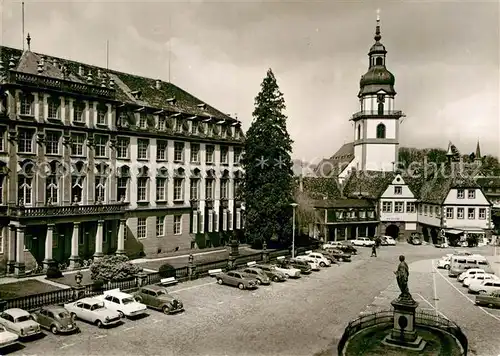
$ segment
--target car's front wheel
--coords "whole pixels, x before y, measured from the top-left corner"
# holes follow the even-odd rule
[[[320,267],[326,267],[326,264],[324,262],[320,262],[319,266],[320,264]]]
[[[217,278],[217,282],[220,286],[221,284],[222,286],[223,282],[221,278]]]
[[[122,311],[118,311],[118,312],[120,316],[120,318],[124,318],[125,316],[125,315]]]
[[[447,264],[443,267],[448,270],[450,269],[450,265],[448,264]]]
[[[241,290],[245,289],[245,287],[243,283],[239,283],[238,286],[239,289]]]
[[[71,313],[70,315],[72,320],[75,321],[77,319],[77,315],[75,313]]]
[[[95,323],[98,328],[102,328],[103,326],[103,322],[102,324],[101,320],[96,320],[96,321]]]
[[[58,332],[58,330],[56,326],[54,325],[52,325],[50,329],[53,334],[56,335]]]
[[[274,282],[279,282],[280,280],[278,276],[274,276],[273,279]]]
[[[164,305],[162,308],[163,313],[165,314],[169,314],[170,312],[169,306],[168,305]]]
[[[261,285],[262,281],[259,279],[257,279],[257,285]]]

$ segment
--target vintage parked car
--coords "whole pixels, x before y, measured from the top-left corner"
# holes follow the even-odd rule
[[[273,266],[280,272],[281,272],[287,276],[287,278],[300,278],[301,274],[301,273],[300,269],[298,269],[289,264],[285,264],[277,260],[277,264]]]
[[[488,273],[483,273],[485,274],[476,274],[470,277],[466,277],[463,282],[463,286],[465,287],[469,287],[472,285],[478,285],[483,282],[481,281],[488,280],[499,280],[499,279],[496,275]]]
[[[473,284],[469,286],[468,291],[470,293],[489,294],[495,292],[500,292],[500,280],[493,280],[489,279],[491,280],[484,280],[478,284]]]
[[[350,244],[345,243],[341,243],[340,245],[336,247],[336,248],[345,253],[351,254],[352,255],[356,255],[357,253],[357,249],[353,246]]]
[[[105,291],[103,295],[93,297],[97,299],[104,302],[105,307],[108,309],[113,310],[118,312],[122,318],[127,317],[134,317],[145,314],[147,311],[147,306],[135,300],[133,295],[122,292],[118,289],[114,289]]]
[[[134,298],[139,302],[144,304],[148,307],[154,309],[163,311],[163,313],[167,314],[171,314],[184,311],[184,307],[182,302],[178,299],[169,294],[166,288],[156,285],[149,285],[141,288],[134,294]]]
[[[252,266],[253,267],[248,267],[243,269],[242,272],[246,273],[253,276],[257,281],[260,286],[260,284],[265,285],[270,285],[271,281],[269,277],[268,277],[266,273],[260,269]]]
[[[282,282],[286,281],[287,277],[285,274],[277,270],[274,266],[267,264],[257,264],[252,266],[253,268],[257,268],[261,270],[274,282]]]
[[[413,233],[408,237],[407,241],[409,244],[416,245],[422,245],[422,240],[420,236],[421,235],[417,233]]]
[[[393,237],[389,236],[381,236],[380,241],[381,239],[381,245],[384,246],[394,246],[396,245],[396,241]]]
[[[463,282],[465,278],[473,276],[477,274],[484,274],[486,273],[484,269],[478,268],[470,268],[463,272],[457,277],[457,279],[459,282]]]
[[[305,257],[319,265],[321,267],[327,267],[331,266],[331,262],[322,254],[317,252],[313,252],[306,254]]]
[[[374,245],[375,245],[375,241],[374,241],[367,237],[360,237],[352,241],[352,244],[355,246],[359,246],[370,247]]]
[[[297,257],[284,260],[281,264],[289,264],[293,267],[299,269],[301,272],[301,274],[308,274],[312,273],[313,270],[316,271],[320,270],[320,267],[314,262],[309,261],[301,259],[301,256],[297,256]]]
[[[237,286],[240,290],[247,289],[254,289],[258,288],[258,282],[253,276],[240,271],[230,271],[225,273],[225,272],[217,274],[216,278],[219,285],[225,284],[233,286]]]
[[[94,324],[101,328],[105,326],[114,325],[120,323],[121,317],[119,313],[113,310],[106,308],[103,301],[95,298],[84,298],[75,302],[71,302],[64,305],[64,306],[70,313],[73,319],[77,318]]]
[[[14,344],[18,342],[19,336],[15,333],[6,330],[4,326],[0,326],[0,350],[4,348]]]
[[[483,294],[476,296],[475,304],[480,306],[483,305],[487,306],[491,308],[495,307],[496,308],[500,308],[500,291],[496,292],[494,292],[490,294]]]
[[[39,323],[41,327],[51,331],[54,334],[62,334],[74,332],[78,331],[79,329],[76,323],[73,319],[68,311],[64,308],[60,306],[54,305],[48,305],[50,306],[45,306],[36,311],[32,314],[35,321]]]
[[[451,261],[451,256],[454,254],[447,254],[439,259],[437,264],[437,268],[448,269],[450,269]]]
[[[339,249],[333,249],[333,248],[328,250],[329,254],[336,260],[344,262],[350,262],[351,260],[351,255]]]
[[[22,338],[33,336],[41,333],[41,329],[40,326],[27,311],[17,308],[12,308],[4,311],[0,313],[0,324],[8,331],[12,332],[16,334]]]

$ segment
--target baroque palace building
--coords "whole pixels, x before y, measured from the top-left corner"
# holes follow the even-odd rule
[[[243,172],[239,165],[244,139],[241,123],[170,83],[31,52],[28,36],[28,51],[0,46],[0,256],[11,274],[24,275],[26,265],[64,263],[76,268],[84,260],[113,253],[137,256],[156,254],[173,250],[224,244],[243,228],[242,205],[238,197],[238,188]]]
[[[384,235],[405,240],[414,232],[423,235],[425,241],[436,243],[446,236],[450,239],[463,238],[472,235],[489,238],[494,230],[493,220],[496,216],[491,199],[495,197],[495,191],[500,185],[497,179],[488,178],[478,169],[481,158],[479,143],[476,152],[476,163],[464,164],[456,147],[450,143],[447,156],[449,160],[433,170],[421,164],[410,168],[399,167],[398,160],[400,120],[404,115],[395,105],[395,77],[386,67],[386,48],[381,42],[380,21],[377,17],[375,41],[368,54],[368,71],[361,77],[358,98],[361,109],[351,117],[354,129],[352,142],[344,144],[333,156],[320,162],[314,169],[312,176],[300,177],[299,191],[313,202],[316,213],[314,228],[308,230],[325,240],[343,240]]]

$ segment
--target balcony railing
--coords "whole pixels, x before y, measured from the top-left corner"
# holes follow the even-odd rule
[[[357,113],[353,114],[351,119],[355,119],[364,116],[394,116],[401,117],[405,116],[403,112],[400,110],[395,110],[397,111],[391,110],[386,110],[382,112],[384,113],[379,113],[378,111],[366,110],[362,110],[364,111],[355,112]]]
[[[59,206],[35,207],[21,207],[15,208],[17,211],[17,215],[21,217],[35,217],[58,216],[88,215],[112,213],[120,213],[125,211],[128,205],[127,203],[118,203],[116,204],[83,205]]]
[[[98,86],[58,79],[24,73],[14,71],[10,71],[9,82],[14,83],[53,89],[64,92],[69,92],[85,94],[93,96],[108,97],[113,97],[115,94],[115,90],[110,88]]]

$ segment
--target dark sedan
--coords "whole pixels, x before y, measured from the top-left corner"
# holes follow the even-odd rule
[[[302,274],[308,274],[312,273],[312,269],[309,263],[303,260],[299,260],[291,258],[289,259],[284,260],[278,264],[282,265],[286,265],[288,264],[295,268],[300,270]]]
[[[64,307],[58,306],[49,306],[51,305],[43,307],[32,314],[35,321],[40,324],[40,326],[51,331],[54,334],[59,334],[75,332],[79,329],[68,311]]]
[[[330,254],[331,255],[336,259],[343,262],[350,262],[351,260],[351,255],[340,250],[341,249],[333,248],[328,249],[328,250]]]

